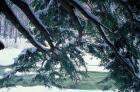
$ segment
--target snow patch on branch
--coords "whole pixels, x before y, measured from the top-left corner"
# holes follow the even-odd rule
[[[43,13],[43,14],[47,14],[49,9],[50,9],[51,5],[53,4],[54,0],[50,0],[49,5],[48,3],[47,8],[40,10],[38,10],[35,14],[38,16]]]

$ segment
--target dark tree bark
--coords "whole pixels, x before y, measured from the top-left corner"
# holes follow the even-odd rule
[[[43,52],[49,51],[48,50],[35,40],[29,31],[22,25],[13,12],[9,7],[6,2],[5,0],[1,0],[0,6],[0,10],[6,17],[8,19],[13,23],[11,24],[15,24],[14,25],[18,30],[19,31],[34,45],[37,49]]]
[[[41,33],[45,35],[45,37],[49,44],[51,48],[54,48],[53,42],[49,33],[47,29],[45,29],[45,28],[40,22],[37,18],[33,13],[31,9],[30,8],[27,3],[21,0],[11,0],[14,4],[18,6],[26,15],[29,19],[38,29],[38,31],[39,29]]]
[[[0,50],[4,49],[5,48],[4,44],[0,41]]]
[[[74,10],[75,8],[71,5],[65,0],[62,2],[62,7],[67,11],[70,16],[71,20],[72,18],[73,24],[74,25],[75,25],[78,31],[79,35],[79,41],[83,40],[82,39],[83,33],[83,29],[82,25],[81,25],[79,20],[77,16],[75,15]]]

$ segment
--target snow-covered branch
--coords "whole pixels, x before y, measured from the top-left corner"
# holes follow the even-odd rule
[[[67,1],[63,1],[62,4],[62,8],[63,6],[65,10],[69,13],[70,17],[73,21],[73,25],[74,23],[76,27],[77,27],[79,35],[79,40],[83,39],[82,38],[83,32],[83,28],[78,18],[75,13],[74,8],[74,7],[70,5]]]
[[[3,9],[1,10],[4,15],[5,15],[7,19],[9,19],[12,23],[25,37],[39,50],[44,52],[49,51],[44,47],[40,44],[40,43],[36,41],[29,31],[22,25],[13,12],[9,7],[5,1],[6,0],[2,0],[0,4],[0,9]]]
[[[54,0],[50,0],[49,4],[47,6],[46,10],[48,11],[51,5],[53,4]]]
[[[54,45],[51,37],[48,31],[49,30],[46,30],[44,26],[34,14],[27,3],[21,0],[10,0],[19,7],[26,15],[29,19],[38,29],[39,30],[40,30],[42,34],[44,34],[45,37],[49,44],[51,48],[54,48]]]
[[[55,0],[50,0],[50,1],[46,8],[41,10],[39,10],[34,14],[38,15],[42,13],[48,13],[48,11],[53,3],[54,1]]]
[[[125,64],[126,65],[128,69],[127,70],[133,75],[139,79],[140,79],[140,78],[136,72],[136,71],[133,65],[121,56],[118,52],[114,46],[111,42],[110,40],[109,42],[109,40],[106,36],[104,32],[104,30],[111,30],[109,29],[101,23],[99,19],[94,15],[89,12],[85,9],[84,8],[81,3],[80,1],[76,0],[69,0],[71,1],[68,0],[68,2],[69,2],[75,7],[86,17],[94,23],[95,23],[100,34],[105,41],[110,47],[114,52],[116,56],[120,61],[120,63]]]
[[[67,1],[80,11],[86,18],[92,21],[96,24],[99,24],[100,25],[109,31],[111,30],[99,21],[101,20],[96,16],[92,14],[90,13],[92,12],[90,12],[84,8],[84,7],[79,0],[69,0],[71,1],[68,0]]]

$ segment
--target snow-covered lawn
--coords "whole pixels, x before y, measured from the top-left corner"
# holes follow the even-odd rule
[[[70,89],[65,89],[51,88],[47,88],[43,86],[39,86],[27,87],[18,86],[16,87],[11,87],[10,89],[4,88],[0,89],[0,92],[112,92],[114,91],[109,91],[93,90],[82,90],[72,89],[74,90]],[[0,51],[0,65],[8,65],[13,64],[14,60],[13,59],[17,57],[17,56],[22,50],[23,49],[18,49],[14,48],[10,49],[9,47],[9,49],[5,49]],[[94,65],[92,66],[88,66],[88,70],[91,71],[101,71],[99,72],[107,71],[102,67],[97,66],[99,65],[99,60],[95,59],[97,58],[92,57],[89,55],[88,55],[83,58],[87,61],[88,61],[89,65]],[[89,58],[93,58],[92,60]]]
[[[14,58],[16,58],[18,54],[22,51],[22,49],[18,49],[14,48],[10,49],[12,48],[7,48],[9,49],[0,50],[0,65],[9,65],[14,63]]]
[[[19,53],[24,49],[22,48],[19,49],[15,48],[6,48],[8,49],[0,50],[0,65],[9,65],[14,63],[14,58],[15,58],[19,55],[17,54],[21,54]],[[88,64],[87,69],[88,67],[88,71],[97,71],[98,73],[98,71],[102,72],[106,72],[108,71],[104,69],[104,67],[99,66],[100,60],[94,57],[89,54],[88,53],[85,57],[84,55],[84,59]]]
[[[47,88],[42,86],[38,86],[28,87],[17,86],[17,87],[8,88],[4,88],[0,89],[0,92],[115,92],[113,91],[108,91],[94,90],[81,90],[73,89],[75,90],[71,89],[65,89],[51,88]]]

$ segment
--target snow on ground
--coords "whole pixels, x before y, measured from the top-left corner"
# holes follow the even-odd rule
[[[22,49],[18,49],[14,48],[10,49],[12,48],[6,48],[8,49],[0,50],[0,65],[10,65],[14,63],[14,58],[16,58],[18,54],[22,51]]]
[[[43,86],[37,86],[29,87],[15,86],[17,87],[5,88],[0,89],[0,92],[112,92],[114,91],[110,91],[94,90],[86,90],[70,89],[65,89],[51,88],[47,88]],[[19,49],[15,48],[9,48],[2,50],[0,50],[0,65],[9,65],[14,63],[14,58],[16,58],[19,53],[24,49],[22,48],[29,47],[32,45],[25,46],[28,44],[22,44],[24,45],[20,45],[22,46],[17,48]],[[87,61],[88,65],[88,70],[90,71],[94,71],[103,72],[108,71],[103,69],[105,68],[101,67],[98,66],[100,61],[101,60],[97,59],[94,57],[88,54],[85,57],[84,55],[84,60]]]
[[[0,50],[0,65],[9,65],[14,63],[14,58],[16,58],[21,51],[25,48],[29,48],[33,46],[25,39],[23,38],[18,38],[16,44],[14,42],[15,39],[6,39],[0,38],[1,40],[7,48],[3,50]],[[100,66],[99,68],[100,61],[101,60],[96,58],[96,57],[89,55],[91,54],[87,54],[84,56],[84,60],[89,64],[87,65],[88,71],[95,71],[99,72],[97,71],[103,72],[107,72],[107,70],[103,69],[105,68]],[[16,48],[13,48],[14,47]]]
[[[113,91],[109,91],[95,90],[85,90],[73,89],[75,90],[71,89],[63,89],[53,88],[49,88],[41,86],[26,87],[19,86],[15,86],[17,87],[8,88],[4,88],[0,89],[0,92],[115,92]]]
[[[17,54],[21,54],[19,53],[24,49],[22,48],[18,48],[20,49],[14,48],[6,48],[8,49],[0,50],[0,65],[9,65],[14,63],[14,58],[15,58],[19,55]],[[88,63],[87,69],[88,67],[88,71],[95,71],[106,72],[108,71],[104,69],[104,67],[99,66],[100,62],[100,60],[96,58],[95,57],[90,55],[91,54],[86,54],[88,55],[84,56],[84,60]]]
[[[15,44],[14,39],[6,39],[0,38],[0,39],[4,44],[6,48],[7,49],[1,50],[0,51],[0,65],[9,65],[14,63],[14,58],[16,58],[24,48],[28,48],[33,46],[28,42],[27,41],[27,40],[22,38],[18,38],[16,43]]]
[[[106,70],[103,66],[99,66],[100,64],[100,59],[98,59],[95,57],[87,53],[83,58],[84,58],[84,59],[87,63],[87,67],[88,71],[92,71],[103,72],[108,72],[108,70]]]
[[[114,92],[112,91],[93,90],[84,90],[72,89],[74,90],[70,89],[65,89],[61,90],[63,89],[51,88],[47,88],[42,86],[38,86],[28,87],[16,86],[18,87],[4,88],[0,89],[0,92]],[[13,59],[17,57],[17,55],[21,52],[23,48],[18,49],[16,48],[6,48],[8,49],[0,50],[0,65],[9,65],[13,63],[14,63],[14,60]],[[103,67],[99,67],[98,65],[99,65],[100,60],[96,59],[96,58],[91,56],[87,54],[87,56],[84,56],[84,59],[89,62],[87,62],[88,64],[88,70],[90,71],[94,71],[103,72],[107,71],[106,69],[105,71]]]

